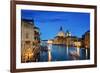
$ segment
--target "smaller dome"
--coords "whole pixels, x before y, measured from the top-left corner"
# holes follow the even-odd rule
[[[71,33],[68,31],[66,31],[66,36],[71,36]]]

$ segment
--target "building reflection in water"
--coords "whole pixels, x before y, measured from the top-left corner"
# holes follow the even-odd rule
[[[39,60],[38,62],[45,62],[49,61],[47,62],[54,61],[63,61],[76,60],[86,60],[90,58],[86,58],[86,49],[85,48],[75,47],[68,47],[65,45],[57,45],[51,44],[47,44],[47,50],[44,50],[43,52],[43,49],[40,53],[40,54],[39,58],[38,56]]]
[[[87,49],[88,49],[86,45],[86,58],[87,60],[88,58],[88,50]]]
[[[51,61],[52,57],[51,55],[51,51],[49,49],[48,52],[48,61]]]
[[[65,45],[62,45],[52,44],[52,41],[50,40],[46,42],[48,43],[46,44],[47,46],[47,51],[44,51],[40,53],[40,58],[39,56],[40,61],[38,62],[45,62],[49,61],[47,62],[54,61],[59,61],[72,60],[82,60],[89,59],[85,56],[87,56],[86,53],[86,49],[84,48],[79,47],[79,43],[77,42],[76,41],[77,47],[69,47]]]
[[[51,53],[52,45],[52,41],[50,41],[48,40],[47,44],[48,42],[48,61],[51,61],[52,58]]]
[[[66,47],[67,49],[67,56],[68,54],[68,46]]]

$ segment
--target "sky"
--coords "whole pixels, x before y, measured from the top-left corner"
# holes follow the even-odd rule
[[[32,19],[34,22],[35,26],[39,28],[40,30],[40,34],[41,32],[40,38],[43,40],[53,39],[57,34],[59,31],[60,27],[62,27],[64,32],[68,31],[70,32],[72,36],[82,37],[82,36],[86,31],[90,30],[90,13],[76,12],[64,12],[56,11],[58,12],[54,11],[44,11],[28,10],[21,10],[21,18],[24,19]]]

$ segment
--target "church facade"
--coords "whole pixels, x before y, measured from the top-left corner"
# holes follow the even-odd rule
[[[75,42],[76,43],[79,43],[81,47],[81,39],[76,37],[77,36],[72,36],[70,32],[68,30],[65,32],[64,32],[62,27],[61,26],[57,35],[53,40],[53,44],[61,44],[69,46],[76,46]]]

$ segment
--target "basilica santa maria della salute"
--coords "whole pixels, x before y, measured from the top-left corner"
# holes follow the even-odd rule
[[[66,33],[64,32],[62,27],[60,27],[60,31],[58,32],[57,36],[62,36],[63,37],[67,36],[71,36],[71,33],[67,31]]]
[[[53,41],[53,44],[61,44],[71,46],[76,46],[75,43],[75,42],[79,42],[78,43],[80,42],[80,46],[81,46],[81,39],[75,36],[71,36],[73,35],[67,30],[65,33],[63,30],[62,26],[61,26],[58,33],[54,38],[52,41]]]

